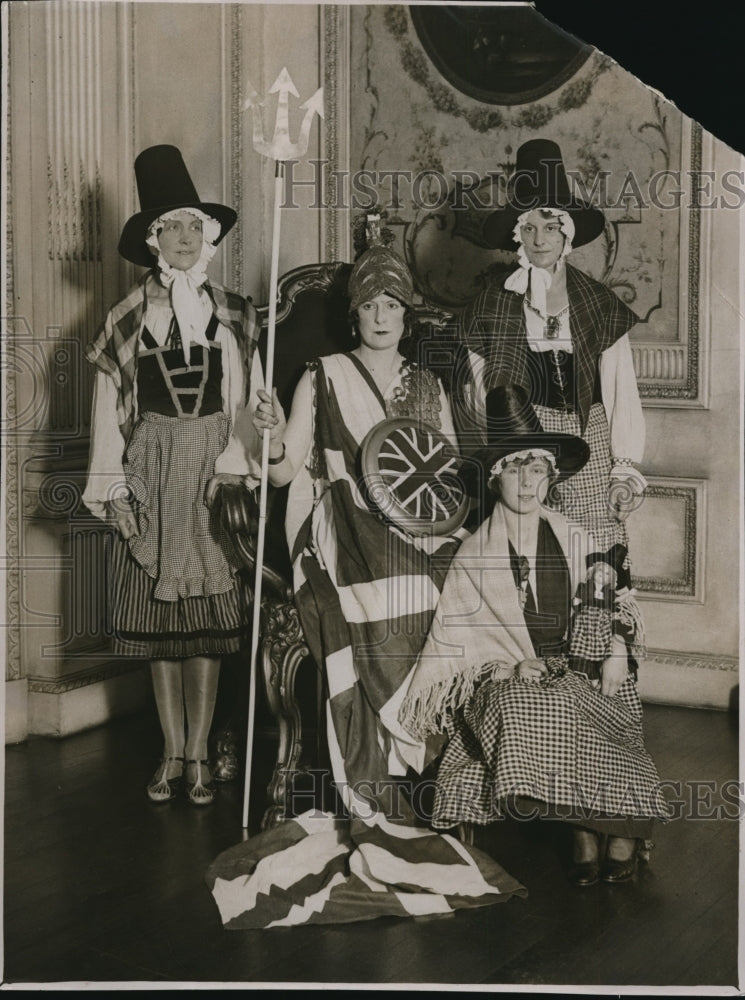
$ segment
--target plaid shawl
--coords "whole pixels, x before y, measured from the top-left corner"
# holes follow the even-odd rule
[[[147,302],[148,285],[155,280],[154,271],[147,271],[129,291],[126,296],[111,308],[96,336],[86,349],[87,360],[112,376],[118,390],[117,413],[118,423],[124,439],[128,440],[136,415],[134,411],[134,386],[138,337]],[[233,331],[243,356],[246,386],[248,389],[251,362],[259,333],[256,312],[250,301],[209,280],[203,286],[212,300],[213,312],[220,323]]]
[[[213,864],[207,877],[225,925],[228,929],[365,920],[380,916],[439,914],[501,901],[526,891],[490,858],[454,838],[434,833],[415,813],[416,796],[403,795],[391,774],[401,774],[422,749],[397,723],[399,695],[427,631],[446,566],[457,543],[444,538],[435,558],[414,540],[388,527],[364,502],[357,469],[360,441],[348,427],[369,404],[384,418],[383,407],[370,398],[371,390],[344,355],[322,360],[316,375],[316,451],[322,478],[312,513],[304,520],[295,543],[295,598],[307,640],[318,663],[323,663],[328,686],[327,730],[334,783],[348,817],[341,819],[325,813],[307,813],[224,853]]]
[[[485,392],[498,385],[515,384],[531,389],[527,358],[528,351],[522,295],[505,290],[502,282],[488,286],[467,308],[459,320],[459,337],[464,346],[484,361],[483,379]],[[576,407],[579,413],[583,432],[587,424],[600,354],[612,345],[638,322],[638,317],[606,286],[567,263],[566,276],[570,328],[574,350],[577,393]],[[463,392],[464,387],[456,378],[455,393]],[[458,399],[458,412],[463,412],[463,406]]]

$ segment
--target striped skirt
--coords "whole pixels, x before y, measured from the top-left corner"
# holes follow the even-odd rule
[[[153,597],[154,581],[133,558],[126,543],[117,537],[114,544],[110,580],[110,631],[114,654],[147,659],[182,659],[193,656],[223,656],[239,650],[249,634],[251,625],[250,606],[252,589],[249,578],[241,571],[235,575],[233,588],[223,593],[164,601]]]

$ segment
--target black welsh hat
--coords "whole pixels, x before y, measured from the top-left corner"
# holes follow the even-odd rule
[[[141,211],[132,216],[123,228],[118,247],[120,254],[128,261],[146,267],[153,266],[153,257],[146,243],[147,232],[151,224],[162,215],[170,211],[181,209],[197,208],[218,222],[221,228],[219,238],[214,242],[219,243],[236,222],[237,214],[233,209],[220,204],[201,201],[193,184],[179,149],[171,145],[155,145],[144,150],[136,157],[134,165]]]
[[[519,216],[534,209],[555,209],[567,212],[574,222],[575,230],[572,246],[576,248],[592,241],[602,233],[605,225],[605,218],[600,210],[573,197],[565,169],[560,148],[554,141],[545,139],[532,139],[520,146],[516,155],[515,171],[509,181],[507,203],[489,216],[484,224],[483,234],[487,243],[495,249],[516,251],[517,247],[513,232]]]
[[[545,431],[542,427],[525,389],[516,385],[496,386],[488,392],[485,399],[487,444],[475,452],[461,467],[459,475],[465,487],[472,496],[478,496],[480,483],[486,484],[491,477],[491,469],[499,460],[517,452],[539,449],[551,452],[554,456],[559,480],[566,479],[578,472],[588,460],[590,451],[587,442],[580,437],[566,433]]]

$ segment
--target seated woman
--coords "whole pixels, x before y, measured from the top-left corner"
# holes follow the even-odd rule
[[[549,488],[577,472],[587,461],[589,446],[578,436],[543,431],[522,388],[496,387],[486,397],[491,444],[476,453],[463,478],[485,478],[496,499],[491,516],[462,545],[451,564],[439,604],[400,713],[401,723],[419,738],[446,728],[451,736],[439,766],[432,822],[439,829],[466,821],[485,825],[512,810],[521,818],[544,817],[569,821],[574,826],[573,863],[568,876],[577,886],[628,881],[634,873],[639,842],[649,837],[654,818],[669,818],[656,770],[644,746],[641,705],[629,649],[632,633],[610,629],[608,646],[593,678],[589,672],[576,672],[565,651],[573,596],[584,580],[593,543],[585,531],[543,505]],[[601,840],[608,838],[601,858]]]
[[[404,261],[389,249],[375,244],[359,258],[349,278],[350,315],[360,342],[352,352],[319,358],[299,380],[287,422],[276,396],[260,390],[254,427],[270,434],[270,480],[276,487],[290,482],[286,519],[287,538],[293,563],[295,601],[309,648],[324,672],[327,689],[327,736],[333,779],[347,816],[342,818],[311,811],[226,852],[214,861],[208,876],[224,922],[230,928],[263,927],[268,923],[343,922],[380,916],[437,913],[498,902],[525,890],[490,858],[428,828],[401,789],[408,771],[421,772],[425,764],[425,743],[407,733],[397,721],[401,692],[429,628],[448,560],[460,540],[454,537],[413,537],[387,521],[369,503],[359,469],[361,446],[368,432],[389,417],[412,416],[455,440],[449,405],[435,374],[404,358],[400,346],[410,324],[414,285]],[[290,845],[297,848],[286,864],[276,856]]]
[[[270,429],[269,480],[276,487],[290,483],[285,525],[293,566],[295,598],[303,629],[317,663],[325,662],[331,691],[357,674],[358,685],[369,688],[356,708],[355,725],[374,736],[375,748],[385,744],[386,759],[372,769],[383,774],[405,774],[409,766],[421,771],[424,747],[397,724],[397,705],[387,706],[417,655],[440,593],[434,581],[426,584],[415,613],[407,602],[408,578],[429,577],[429,556],[416,538],[393,530],[369,504],[360,480],[360,448],[368,432],[386,418],[408,416],[420,419],[454,443],[456,437],[447,397],[436,375],[401,354],[401,342],[411,334],[413,283],[403,259],[380,243],[375,229],[367,239],[374,243],[359,259],[349,278],[350,317],[358,344],[351,352],[322,357],[311,363],[296,387],[288,421],[276,396],[261,389],[253,423],[259,432]],[[456,541],[443,536],[440,555],[454,551]],[[399,629],[393,623],[395,618],[406,618],[410,627]],[[367,718],[372,707],[377,719]]]

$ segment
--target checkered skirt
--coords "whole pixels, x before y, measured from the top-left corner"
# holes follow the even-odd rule
[[[569,651],[571,655],[595,661],[605,660],[611,653],[613,634],[612,612],[607,609],[594,606],[581,607],[576,613],[572,621]]]
[[[465,709],[446,748],[438,773],[432,823],[437,828],[447,828],[464,821],[485,824],[504,816],[506,803],[516,797],[526,797],[557,807],[562,817],[577,821],[587,817],[644,818],[669,819],[670,812],[660,788],[658,773],[644,745],[641,706],[635,682],[630,676],[613,698],[604,696],[584,676],[570,672],[545,684],[514,677],[482,684]]]
[[[599,548],[605,550],[615,543],[620,543],[629,548],[625,524],[614,519],[608,505],[608,488],[610,480],[611,462],[608,424],[603,404],[597,403],[591,406],[587,427],[582,434],[579,414],[575,412],[566,412],[539,405],[534,408],[544,430],[571,434],[585,438],[590,448],[590,458],[582,470],[564,482],[554,487],[551,492],[552,505],[569,519],[580,524],[592,534]]]
[[[248,611],[250,600],[245,583],[236,577],[237,562],[230,539],[213,513],[204,503],[205,488],[214,471],[215,460],[226,446],[230,420],[222,412],[188,420],[146,412],[135,426],[128,445],[124,469],[134,495],[139,534],[116,548],[112,577],[112,622],[116,652],[150,658],[182,658],[193,655],[218,655],[236,651],[249,627]]]

